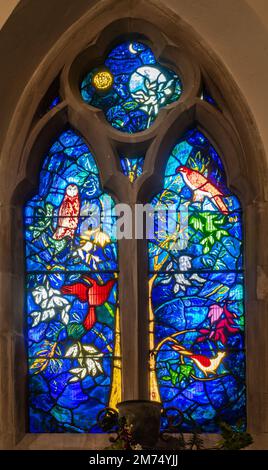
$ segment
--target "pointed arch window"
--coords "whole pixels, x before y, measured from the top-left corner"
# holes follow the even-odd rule
[[[172,208],[173,227],[168,234],[163,233],[161,223],[155,232],[155,237],[148,243],[150,280],[150,336],[151,354],[150,386],[152,399],[161,400],[164,408],[177,407],[183,415],[181,426],[183,431],[192,431],[196,428],[204,432],[218,432],[219,421],[235,425],[245,419],[245,363],[244,340],[244,292],[242,222],[241,206],[237,197],[231,193],[226,184],[225,172],[218,154],[204,134],[195,128],[186,133],[173,148],[166,165],[163,189],[152,201],[154,207]]]
[[[107,406],[114,407],[121,396],[120,337],[117,287],[118,269],[116,240],[111,238],[114,210],[113,199],[103,191],[94,157],[81,137],[70,128],[62,132],[50,148],[44,160],[40,174],[39,191],[25,206],[25,218],[27,313],[27,334],[29,369],[29,420],[31,432],[101,432],[96,423],[97,414]],[[104,205],[106,219],[102,218]]]

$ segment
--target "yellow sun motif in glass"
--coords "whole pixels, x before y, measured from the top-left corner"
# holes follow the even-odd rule
[[[112,85],[113,83],[113,76],[109,70],[102,70],[97,72],[93,75],[92,82],[93,85],[97,90],[104,91],[108,90]]]

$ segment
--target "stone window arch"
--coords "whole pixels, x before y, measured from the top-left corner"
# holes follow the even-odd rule
[[[264,216],[260,202],[256,211],[256,201],[262,201],[264,192],[260,177],[263,166],[260,155],[255,154],[253,141],[239,120],[241,115],[240,104],[233,98],[228,103],[228,86],[232,81],[220,79],[220,75],[214,72],[212,64],[196,41],[186,42],[192,36],[182,28],[176,33],[172,30],[171,39],[160,32],[161,14],[150,23],[143,19],[141,11],[136,11],[138,19],[117,20],[103,29],[96,26],[97,40],[88,34],[89,48],[81,34],[86,28],[81,26],[80,35],[71,51],[66,55],[59,78],[61,101],[38,120],[35,114],[40,100],[35,98],[24,124],[21,115],[16,118],[14,129],[21,124],[21,132],[14,141],[14,134],[7,135],[6,158],[16,155],[17,175],[7,191],[4,213],[10,236],[5,241],[12,274],[8,280],[9,286],[22,294],[9,300],[13,312],[23,311],[23,227],[21,206],[37,189],[38,171],[44,154],[55,137],[68,125],[80,133],[93,150],[99,168],[102,185],[118,202],[126,202],[133,206],[136,202],[145,203],[162,187],[164,166],[170,151],[177,138],[194,125],[208,138],[221,157],[227,174],[228,185],[240,199],[245,215],[245,247],[247,303],[255,312],[259,309],[256,297],[256,254],[252,241],[257,239],[257,220]],[[123,37],[141,37],[150,44],[161,61],[178,66],[184,89],[181,99],[160,112],[151,128],[132,136],[118,132],[106,123],[101,111],[88,107],[80,98],[78,84],[85,70],[94,59],[103,55],[108,44],[118,39],[118,30]],[[121,324],[122,342],[123,399],[149,399],[148,373],[148,335],[140,335],[140,331],[146,331],[148,320],[148,296],[146,246],[144,240],[122,240],[119,245],[120,275],[119,299],[122,316]],[[12,416],[13,428],[11,432],[13,445],[17,444],[25,448],[32,445],[45,448],[51,445],[50,436],[31,436],[27,434],[24,416],[26,397],[26,367],[13,361],[14,377],[20,385],[16,390],[15,379],[12,385],[14,389],[14,398],[23,390],[21,406],[10,403],[9,411]],[[118,155],[131,153],[130,146],[138,153],[146,154],[142,175],[132,183],[122,174]],[[22,317],[13,315],[10,321],[11,327],[14,358],[21,354],[25,358]],[[91,445],[97,447],[106,440],[104,436],[86,436],[82,443],[77,436],[67,435],[57,440],[60,447]],[[252,389],[254,371],[248,378],[248,409],[249,425],[254,427]],[[220,107],[220,111],[200,98],[204,84]],[[251,345],[250,326],[255,323],[251,312],[247,318],[247,341]],[[30,91],[20,106],[19,112],[24,113],[31,96]],[[259,164],[254,163],[248,154],[254,155]],[[53,81],[59,73],[55,65]],[[43,94],[49,88],[43,82]],[[131,364],[132,374],[126,373]]]

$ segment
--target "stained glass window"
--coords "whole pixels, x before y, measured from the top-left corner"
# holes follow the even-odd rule
[[[172,222],[169,230],[163,230],[161,219],[155,225],[155,237],[148,242],[149,251],[150,325],[149,331],[151,352],[150,369],[151,399],[162,401],[164,408],[177,407],[183,414],[182,431],[191,431],[197,428],[204,432],[217,432],[219,420],[235,425],[241,420],[245,423],[245,363],[244,340],[244,286],[241,206],[238,199],[227,187],[223,165],[216,151],[205,136],[194,128],[180,139],[173,149],[167,162],[163,190],[152,201],[153,206],[170,209]]]
[[[214,98],[213,98],[209,92],[206,87],[203,87],[203,89],[200,96],[202,100],[203,100],[207,102],[219,110],[219,107],[217,103]]]
[[[52,109],[59,104],[61,100],[60,95],[59,97],[58,95],[54,97],[49,104],[48,110],[51,110]]]
[[[107,56],[102,66],[94,68],[86,75],[81,84],[81,97],[87,103],[103,110],[107,120],[114,128],[124,132],[133,133],[145,130],[154,122],[161,108],[179,99],[182,92],[182,86],[179,77],[171,70],[159,64],[149,46],[144,43],[135,41],[126,41],[113,48]]]
[[[31,432],[101,432],[96,423],[97,413],[107,406],[115,407],[121,396],[121,375],[119,314],[117,288],[118,271],[117,246],[112,229],[115,217],[113,199],[102,190],[97,166],[89,149],[81,137],[71,129],[66,129],[49,149],[42,166],[38,193],[25,206],[24,212],[25,224],[26,287],[27,336],[29,369],[29,426]]]
[[[141,174],[142,174],[144,161],[144,157],[132,157],[130,158],[121,156],[120,159],[123,172],[129,179],[132,184]]]

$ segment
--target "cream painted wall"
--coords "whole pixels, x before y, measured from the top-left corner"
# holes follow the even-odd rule
[[[268,28],[268,4],[267,0],[246,0],[246,1],[249,5],[257,14],[266,27]]]
[[[268,104],[268,0],[165,0],[165,5],[175,12],[194,28],[221,59],[237,83],[241,91],[245,97],[254,116],[268,156],[267,110]],[[16,4],[23,3],[24,7],[30,2],[20,2],[16,0],[0,0],[0,27],[11,14],[12,19],[17,12],[13,10]],[[151,2],[157,4],[161,0],[151,0]],[[46,0],[34,0],[42,3]],[[77,0],[77,7],[81,1]],[[26,53],[31,53],[29,48]]]
[[[166,0],[166,5],[178,14],[197,31],[200,35],[221,59],[237,83],[247,102],[254,116],[268,156],[267,108],[268,104],[268,0],[262,0],[187,0]]]

